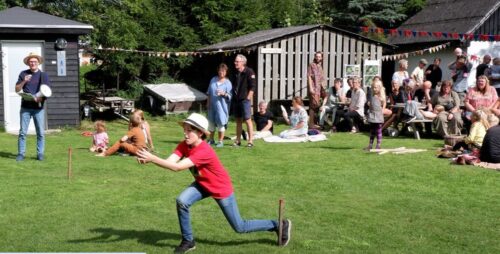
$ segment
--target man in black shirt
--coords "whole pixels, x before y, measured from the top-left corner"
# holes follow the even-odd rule
[[[253,147],[253,124],[251,118],[251,104],[256,84],[256,79],[254,71],[250,68],[246,66],[247,60],[244,55],[238,54],[235,59],[235,65],[236,71],[232,78],[233,90],[232,103],[231,105],[234,116],[236,120],[236,140],[233,146],[241,146],[242,123],[245,122],[247,127],[248,139],[247,147]]]
[[[483,62],[477,66],[476,71],[476,80],[479,76],[484,75],[486,69],[489,68],[489,65],[491,61],[491,56],[489,55],[484,55],[483,58]]]
[[[439,58],[435,58],[433,64],[429,65],[425,72],[425,78],[432,83],[432,89],[435,90],[438,82],[441,82],[442,78],[442,71],[440,67],[441,59]]]
[[[253,117],[256,124],[256,128],[257,132],[255,135],[254,139],[267,137],[272,135],[273,131],[273,123],[274,117],[272,113],[268,110],[267,109],[267,102],[263,101],[261,101],[258,106],[259,110]]]
[[[480,151],[480,160],[483,162],[496,163],[500,163],[500,125],[496,125],[488,129],[483,141],[483,144]]]

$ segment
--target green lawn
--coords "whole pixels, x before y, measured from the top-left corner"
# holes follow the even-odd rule
[[[361,149],[367,145],[368,136],[360,134],[336,133],[325,142],[285,144],[257,142],[254,148],[232,148],[229,141],[217,152],[232,177],[241,213],[244,218],[277,218],[278,199],[282,197],[286,200],[285,215],[293,221],[292,242],[285,248],[275,247],[276,235],[268,232],[245,234],[234,233],[213,200],[207,199],[196,204],[192,209],[193,227],[197,244],[196,253],[466,253],[500,253],[500,173],[475,167],[450,165],[448,160],[434,158],[435,149],[442,144],[441,140],[415,140],[411,138],[385,138],[382,144],[384,148],[408,147],[429,149],[427,152],[399,155],[388,154],[382,155],[367,153]],[[87,151],[92,139],[79,135],[83,130],[65,129],[60,133],[48,135],[46,139],[46,160],[42,162],[35,161],[35,136],[29,136],[26,161],[16,164],[17,136],[1,133],[2,147],[0,154],[0,252],[130,252],[169,253],[181,241],[175,208],[175,197],[193,180],[189,172],[173,173],[152,165],[138,165],[132,157],[114,156],[100,159]],[[162,156],[167,157],[183,136],[174,117],[149,119],[152,126],[156,148]],[[117,121],[107,125],[111,140],[117,140],[126,130],[127,124]],[[73,178],[69,181],[66,176],[69,146],[73,149]],[[229,125],[229,134],[234,135],[234,122]],[[285,126],[279,125],[277,131],[282,130]]]

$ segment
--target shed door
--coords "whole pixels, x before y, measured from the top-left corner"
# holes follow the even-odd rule
[[[43,56],[42,51],[43,42],[1,42],[2,49],[3,77],[3,88],[5,126],[5,130],[10,133],[18,133],[20,126],[20,112],[21,98],[15,91],[15,86],[20,72],[29,68],[23,63],[23,59],[31,52]],[[33,119],[31,119],[29,127],[28,133],[35,133],[35,129]],[[43,69],[42,64],[39,69]]]

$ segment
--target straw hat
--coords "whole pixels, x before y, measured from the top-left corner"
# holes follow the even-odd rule
[[[210,133],[208,130],[208,121],[206,117],[200,114],[196,113],[192,113],[186,120],[179,122],[178,122],[180,126],[183,126],[184,123],[186,123],[201,131],[208,136]]]
[[[29,65],[28,61],[33,58],[36,58],[38,60],[39,64],[42,64],[43,62],[43,57],[32,52],[29,55],[24,58],[23,62],[27,65],[29,66]]]

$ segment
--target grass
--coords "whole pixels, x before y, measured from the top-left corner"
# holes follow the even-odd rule
[[[377,155],[364,152],[361,148],[367,146],[368,136],[361,134],[336,133],[324,142],[291,144],[265,143],[259,140],[254,148],[232,148],[229,141],[217,153],[232,177],[241,213],[244,218],[276,218],[279,197],[285,198],[285,215],[293,221],[294,229],[290,245],[282,249],[275,246],[276,234],[265,232],[239,235],[233,232],[215,203],[210,198],[192,206],[193,227],[197,244],[197,253],[500,253],[500,196],[500,173],[475,167],[450,165],[448,160],[434,158],[434,150],[441,145],[443,141],[426,139],[418,141],[411,138],[384,138],[382,146],[386,148],[407,147],[428,149],[427,152],[399,155]],[[16,164],[17,136],[1,133],[3,148],[0,153],[0,252],[136,252],[159,253],[170,252],[181,241],[175,208],[175,197],[193,180],[189,172],[173,173],[152,165],[138,165],[132,157],[113,156],[99,159],[89,152],[90,138],[79,135],[83,130],[90,129],[91,123],[84,123],[82,129],[65,129],[61,132],[46,136],[46,159],[43,163],[35,160],[35,136],[28,137],[27,160]],[[165,158],[182,138],[182,133],[176,122],[178,117],[158,117],[149,120],[158,153]],[[117,140],[128,127],[123,121],[108,123],[108,133],[112,140]],[[68,150],[70,145],[73,150],[73,179],[66,178]],[[234,135],[234,123],[230,123],[229,134]],[[282,125],[277,127],[277,131],[284,129]]]

